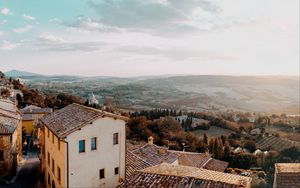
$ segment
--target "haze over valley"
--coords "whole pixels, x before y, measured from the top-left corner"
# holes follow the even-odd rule
[[[48,76],[19,71],[12,71],[4,73],[8,76],[19,78],[28,84],[30,88],[38,89],[47,93],[56,93],[61,92],[74,94],[80,97],[87,98],[93,93],[102,105],[108,95],[114,97],[114,104],[119,107],[124,109],[137,110],[157,108],[165,108],[178,109],[190,111],[224,111],[228,110],[241,111],[282,113],[293,114],[299,114],[299,80],[297,76],[236,76],[198,75],[185,75],[179,76],[173,75],[118,78],[120,77],[93,77],[71,76],[60,75],[58,76]]]

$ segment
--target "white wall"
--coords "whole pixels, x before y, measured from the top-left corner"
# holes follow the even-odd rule
[[[120,178],[125,178],[125,141],[126,137],[125,126],[125,122],[122,120],[105,117],[106,118],[101,118],[95,121],[91,124],[87,125],[80,130],[69,135],[66,140],[69,144],[69,187],[117,187],[119,180],[119,175],[114,175],[114,171],[115,167],[119,167]],[[85,153],[79,153],[79,140],[83,139],[85,139]],[[91,137],[97,137],[97,150],[91,151]],[[113,146],[113,134],[117,132],[119,133],[119,144]],[[105,168],[105,179],[99,179],[99,170]]]

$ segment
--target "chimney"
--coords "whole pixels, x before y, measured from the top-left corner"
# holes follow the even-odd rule
[[[209,151],[207,149],[204,154],[205,157],[209,157]]]
[[[148,139],[148,143],[149,145],[153,145],[153,141],[154,139],[151,135]]]

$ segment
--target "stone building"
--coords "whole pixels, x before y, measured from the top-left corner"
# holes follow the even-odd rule
[[[22,155],[22,126],[21,117],[18,111],[13,102],[6,100],[1,99],[0,102],[0,180],[8,180],[15,174],[17,167],[18,160],[20,160]]]
[[[277,163],[275,164],[275,168],[274,181],[273,188],[299,188],[300,186],[300,163]]]
[[[115,187],[125,179],[125,141],[126,137],[125,128],[125,124],[128,118],[77,104],[73,104],[40,119],[43,126],[41,139],[41,168],[45,177],[47,187],[57,188],[58,187]]]

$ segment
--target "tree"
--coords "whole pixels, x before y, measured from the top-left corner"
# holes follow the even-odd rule
[[[222,158],[226,161],[229,161],[231,157],[230,146],[228,141],[225,141],[224,146],[224,157]]]
[[[208,135],[207,137],[206,133],[204,133],[203,140],[203,141],[207,146],[208,144]]]
[[[218,159],[222,159],[224,156],[224,151],[222,142],[220,138],[215,138],[214,142],[214,146],[213,153],[214,158]]]
[[[0,91],[1,97],[6,98],[8,98],[11,94],[9,90],[7,89],[0,89]]]
[[[293,160],[300,160],[300,150],[295,146],[288,148],[281,151],[280,154],[281,156],[289,158]]]
[[[214,140],[212,137],[209,142],[209,151],[212,155],[214,151]]]
[[[254,141],[250,140],[249,140],[244,143],[244,147],[252,152],[254,152],[256,149],[256,143]]]

